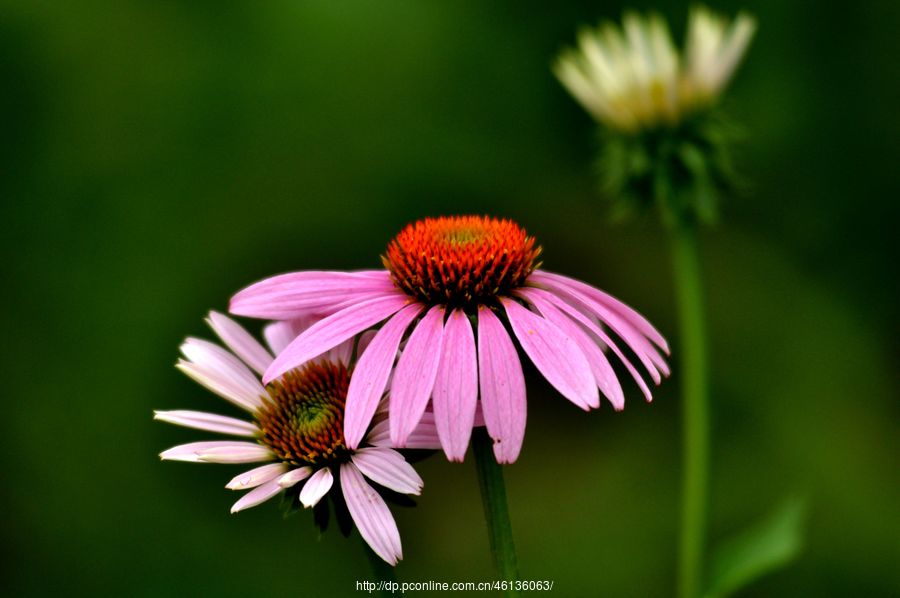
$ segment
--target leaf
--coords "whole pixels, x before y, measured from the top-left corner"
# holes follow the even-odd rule
[[[750,528],[727,540],[716,548],[712,556],[708,590],[705,594],[705,598],[717,598],[729,595],[760,577],[789,563],[799,555],[803,542],[803,529],[806,511],[805,500],[795,497],[787,500],[766,518]]]

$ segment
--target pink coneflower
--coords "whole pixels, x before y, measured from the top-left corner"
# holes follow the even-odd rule
[[[155,419],[196,429],[249,438],[245,441],[224,440],[196,442],[174,447],[160,454],[164,460],[210,463],[266,463],[235,477],[225,487],[235,490],[249,490],[231,508],[232,513],[253,507],[302,482],[298,500],[306,507],[314,507],[338,482],[349,513],[366,542],[376,554],[393,566],[402,556],[399,532],[386,503],[365,478],[391,490],[406,494],[420,494],[422,480],[399,452],[391,449],[387,421],[382,417],[355,447],[349,447],[343,435],[344,406],[351,377],[346,362],[350,347],[339,344],[321,359],[304,363],[301,367],[287,370],[264,386],[250,368],[260,374],[273,364],[273,355],[233,320],[213,311],[208,321],[231,352],[215,344],[189,337],[180,348],[185,357],[176,367],[217,394],[250,413],[253,421],[194,411],[155,411]],[[276,322],[264,332],[275,355],[305,327],[300,322]],[[440,447],[432,419],[426,416],[416,430],[409,447],[435,449]]]
[[[521,449],[526,421],[526,394],[522,368],[513,337],[549,383],[566,398],[585,411],[600,406],[598,388],[617,410],[624,408],[624,394],[603,348],[615,353],[650,401],[650,388],[607,331],[611,331],[632,351],[657,385],[670,372],[660,350],[668,354],[667,341],[641,315],[613,297],[578,280],[538,269],[541,249],[515,222],[488,217],[461,216],[426,219],[407,226],[390,244],[382,259],[386,269],[350,272],[305,271],[275,276],[250,286],[232,297],[231,313],[265,319],[286,319],[329,313],[292,341],[264,373],[268,381],[386,320],[360,356],[348,391],[344,431],[347,447],[354,448],[362,442],[390,377],[389,428],[394,446],[404,447],[431,400],[440,443],[449,460],[462,460],[467,448],[479,400],[496,459],[503,464],[515,461]]]

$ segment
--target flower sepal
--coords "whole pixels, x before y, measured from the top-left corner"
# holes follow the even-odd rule
[[[658,209],[664,222],[670,227],[688,221],[713,224],[717,221],[719,203],[722,197],[740,191],[741,182],[733,167],[731,146],[742,136],[736,127],[726,119],[718,109],[697,114],[676,126],[629,133],[603,128],[599,130],[600,146],[596,169],[601,191],[613,200],[612,213],[617,220],[624,220],[653,208]]]

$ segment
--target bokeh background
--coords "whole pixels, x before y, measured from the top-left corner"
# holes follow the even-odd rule
[[[546,267],[586,279],[631,303],[677,342],[666,237],[653,217],[613,227],[591,176],[594,136],[591,121],[552,78],[548,63],[581,25],[621,15],[621,2],[359,2],[3,2],[0,8],[0,198],[4,393],[1,592],[8,595],[354,595],[354,581],[371,576],[358,539],[328,532],[320,540],[306,512],[284,521],[275,504],[229,516],[235,496],[223,488],[235,468],[158,462],[157,452],[199,434],[150,421],[153,408],[228,409],[173,368],[179,342],[188,334],[210,336],[201,319],[209,308],[225,309],[230,293],[264,276],[293,269],[377,267],[386,242],[403,224],[425,215],[472,212],[514,217],[544,244]],[[806,548],[795,565],[753,584],[744,596],[880,596],[900,593],[897,243],[900,17],[897,3],[746,1],[762,26],[728,97],[728,110],[747,130],[740,163],[751,187],[724,205],[722,224],[703,237],[714,365],[714,472],[712,536],[719,539],[757,519],[791,493],[810,499]],[[673,375],[649,405],[629,386],[627,410],[581,413],[531,376],[528,433],[520,461],[506,471],[523,578],[554,580],[557,596],[669,596],[674,583],[679,471],[678,354]],[[427,486],[417,508],[397,512],[405,549],[400,581],[492,579],[473,462],[452,466],[435,457],[420,465]],[[651,4],[669,17],[680,39],[687,6],[663,1]],[[733,14],[742,4],[720,1],[713,7]]]

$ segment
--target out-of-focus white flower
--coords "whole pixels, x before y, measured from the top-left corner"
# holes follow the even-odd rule
[[[714,103],[739,63],[756,29],[756,19],[743,12],[731,22],[703,7],[696,7],[691,11],[683,56],[675,48],[666,22],[658,15],[625,14],[621,29],[608,21],[595,29],[583,29],[578,36],[578,48],[564,50],[554,65],[554,73],[572,95],[601,123],[618,130],[633,131],[678,123],[682,118]]]

